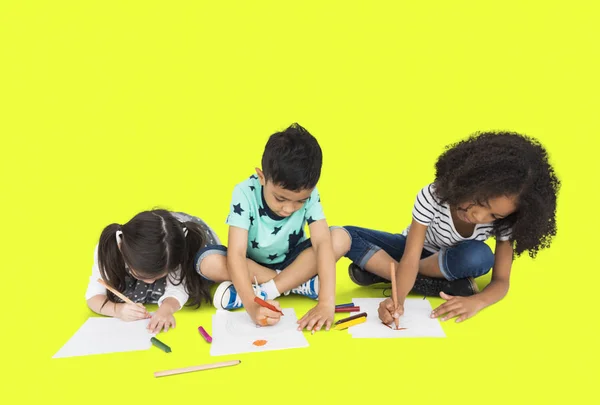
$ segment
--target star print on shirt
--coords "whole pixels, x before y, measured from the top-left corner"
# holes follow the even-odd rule
[[[237,205],[233,205],[234,210],[234,214],[235,213],[241,216],[242,212],[244,212],[245,211],[241,208],[241,204],[235,204]]]
[[[268,256],[268,259],[272,261],[279,256],[276,254],[272,254]]]
[[[309,225],[314,222],[316,221],[312,218],[312,216],[308,218],[307,217],[307,221],[308,225]]]
[[[249,186],[249,187],[253,192],[255,190],[255,186]]]
[[[252,248],[255,249],[259,249],[259,244],[256,240],[255,238],[252,242],[251,240]]]
[[[253,179],[257,179],[259,178],[255,175],[252,175],[248,178]]]
[[[259,207],[259,216],[266,216],[267,214],[266,215],[266,211],[263,207]]]
[[[251,215],[250,215],[249,219],[251,223],[252,226],[253,224],[253,222],[255,218]]]
[[[304,233],[302,229],[297,233],[295,230],[293,233],[289,234],[288,240],[289,246],[289,251],[291,251],[298,243],[302,237],[303,237]]]
[[[288,253],[287,251],[284,258],[284,262],[288,261],[291,257],[292,255],[292,251],[288,251]]]
[[[271,234],[275,235],[279,234],[277,233],[283,228],[281,227],[274,227],[274,229],[272,233]]]

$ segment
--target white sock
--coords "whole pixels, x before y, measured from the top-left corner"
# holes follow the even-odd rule
[[[267,299],[272,300],[280,296],[281,294],[278,290],[273,279],[269,281],[260,285],[260,287],[267,295]]]

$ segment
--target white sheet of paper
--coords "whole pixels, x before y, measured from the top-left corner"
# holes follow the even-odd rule
[[[150,339],[156,334],[149,333],[146,328],[150,320],[148,319],[130,322],[126,322],[116,318],[108,318],[92,317],[85,322],[70,339],[52,358],[59,358],[130,351],[145,350],[150,349],[151,345]]]
[[[404,305],[404,315],[400,317],[400,327],[406,330],[393,330],[382,324],[378,316],[378,308],[380,303],[384,299],[376,298],[357,298],[352,300],[355,305],[360,307],[360,312],[368,312],[367,321],[359,325],[353,326],[348,329],[353,338],[397,338],[420,337],[445,337],[445,334],[438,319],[429,318],[432,311],[431,305],[428,300],[418,299],[406,299]]]
[[[212,319],[213,340],[211,345],[210,354],[214,356],[268,351],[307,347],[309,346],[308,342],[301,331],[297,330],[297,318],[293,308],[282,309],[284,314],[276,325],[271,326],[257,327],[246,312],[231,312],[219,309]],[[258,340],[265,340],[268,342],[263,346],[257,346],[252,343]]]

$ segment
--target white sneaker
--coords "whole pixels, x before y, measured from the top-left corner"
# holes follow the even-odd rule
[[[213,305],[218,309],[233,310],[243,307],[243,303],[232,282],[230,281],[225,281],[218,286],[213,297]],[[255,295],[266,301],[267,294],[259,288],[253,285]]]

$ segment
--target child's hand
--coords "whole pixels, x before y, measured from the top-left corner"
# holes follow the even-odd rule
[[[453,296],[441,292],[440,297],[447,301],[434,310],[431,315],[431,318],[435,318],[443,316],[441,320],[444,321],[458,316],[455,322],[460,322],[473,316],[479,312],[483,307],[479,300],[474,296],[467,297]]]
[[[319,303],[309,311],[297,322],[299,325],[297,330],[301,330],[305,328],[312,331],[319,331],[325,324],[325,329],[328,331],[333,323],[335,311],[335,305],[331,305]]]
[[[400,304],[396,309],[392,298],[388,298],[381,302],[378,309],[378,312],[380,320],[387,325],[393,322],[395,318],[398,318],[403,315],[404,311],[403,305]]]
[[[150,318],[150,315],[142,304],[135,304],[123,303],[116,305],[116,317],[124,321],[133,321]]]
[[[267,308],[261,306],[255,303],[254,303],[246,309],[248,313],[254,322],[258,325],[263,326],[267,326],[274,325],[280,321],[281,313],[273,311]],[[273,300],[267,300],[266,302],[272,305],[279,310],[281,310],[279,303]]]
[[[166,332],[171,328],[175,328],[175,319],[170,309],[165,305],[161,305],[157,311],[154,314],[147,328],[150,333],[159,333],[162,329]]]

